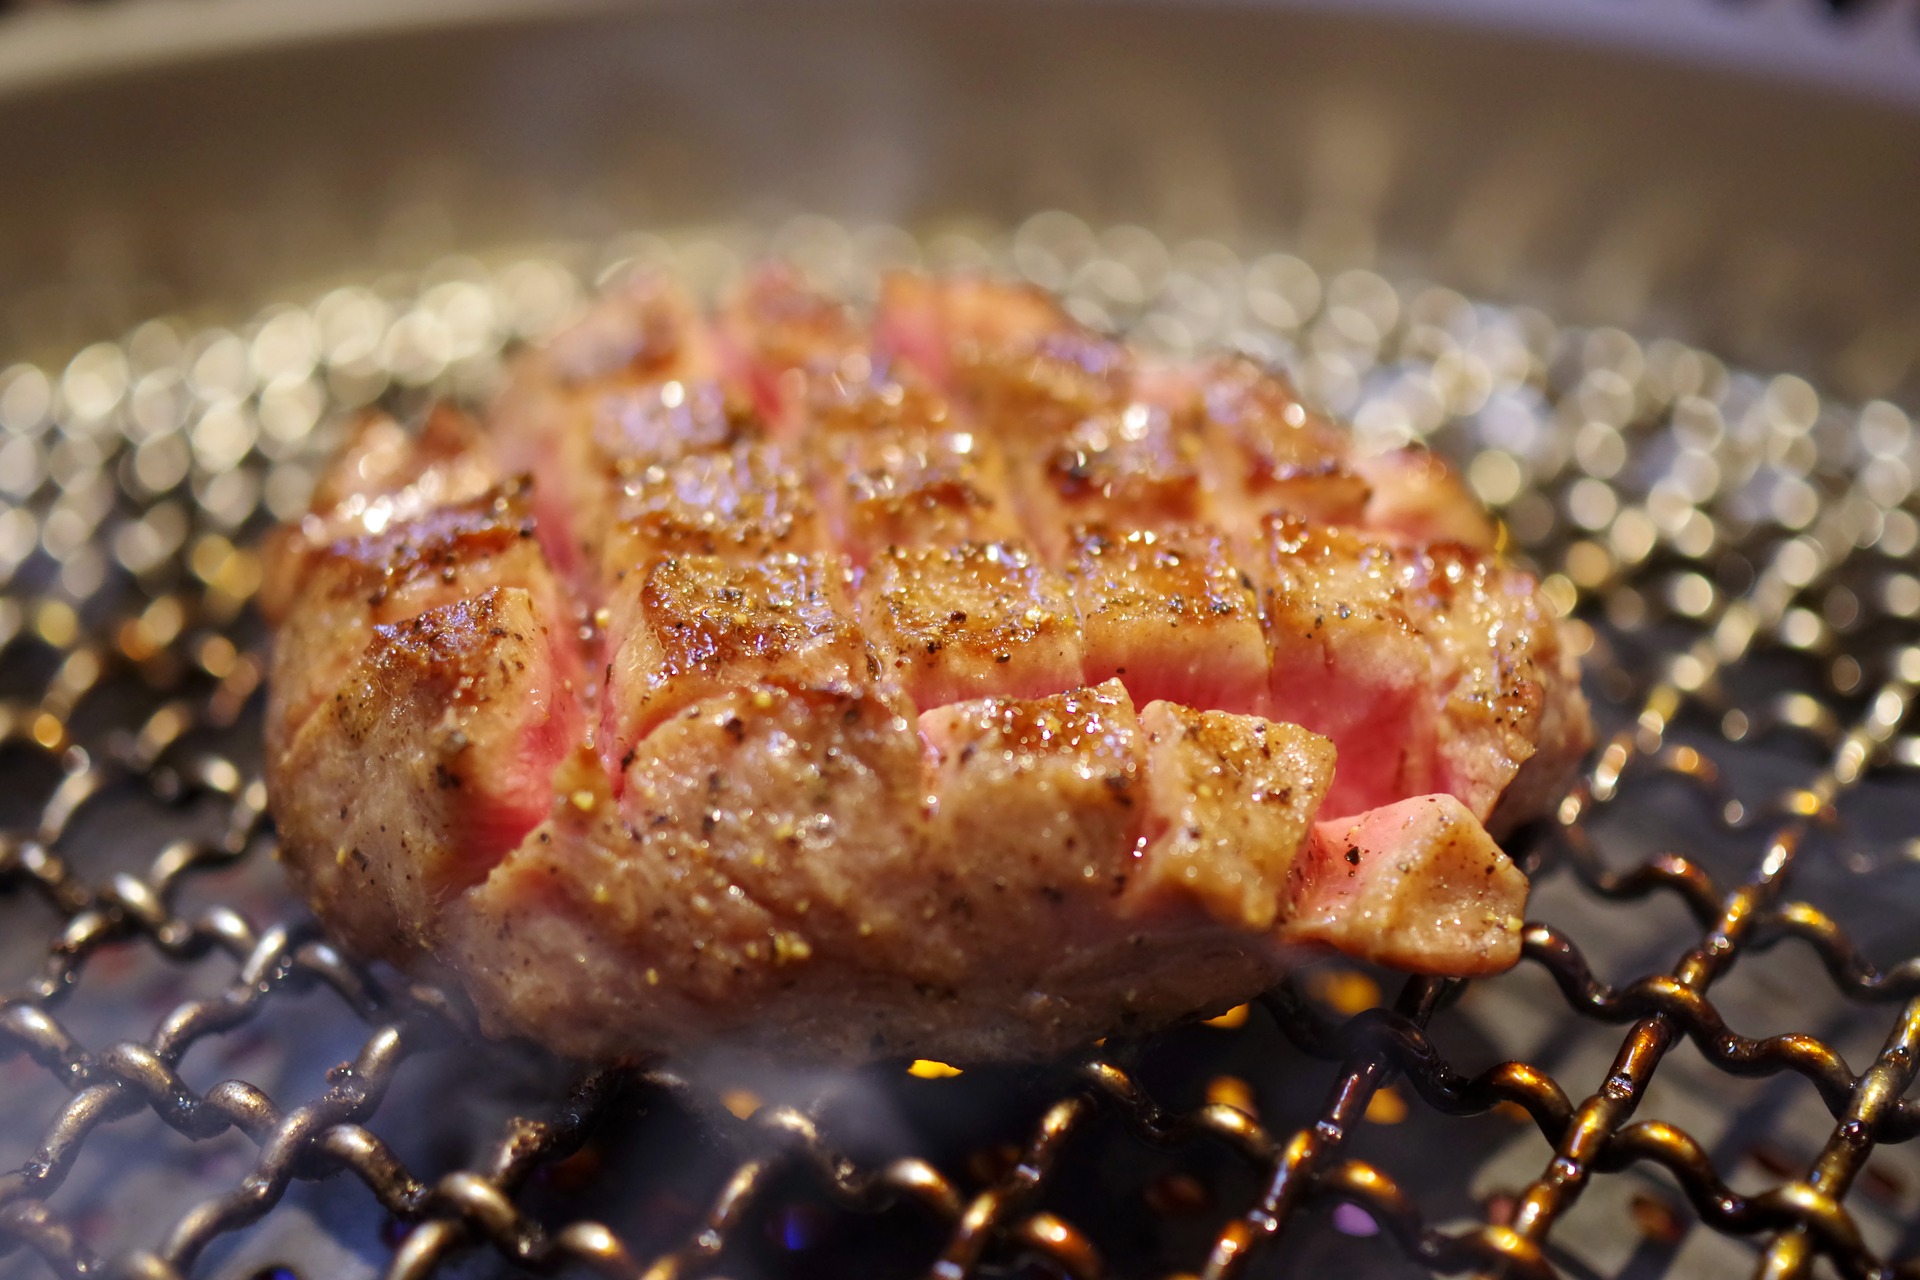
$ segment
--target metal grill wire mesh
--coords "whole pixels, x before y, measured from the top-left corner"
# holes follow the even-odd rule
[[[1920,1272],[1910,1140],[1920,987],[1911,705],[1920,676],[1913,425],[1894,405],[1834,406],[1799,378],[1740,372],[1678,342],[1557,326],[1548,316],[1356,270],[1323,276],[1302,261],[1044,214],[1009,232],[909,234],[799,218],[766,238],[704,230],[502,263],[460,259],[213,330],[157,319],[56,369],[12,366],[0,382],[0,1168],[0,1273],[335,1274],[581,1270],[612,1275],[1312,1274],[1326,1267],[1580,1275],[1678,1270],[1801,1275],[1822,1256],[1846,1276]],[[279,882],[258,767],[262,635],[247,606],[261,579],[254,538],[301,507],[316,467],[357,405],[486,394],[511,343],[553,331],[608,272],[654,263],[710,288],[767,248],[856,297],[893,263],[1004,270],[1060,290],[1083,318],[1175,352],[1234,344],[1277,359],[1372,444],[1425,438],[1459,458],[1581,635],[1602,734],[1585,780],[1526,846],[1537,884],[1521,968],[1484,984],[1405,981],[1325,962],[1229,1018],[1047,1068],[924,1080],[895,1067],[724,1092],[659,1071],[568,1074],[533,1049],[474,1041],[457,1001],[360,966],[328,945]]]

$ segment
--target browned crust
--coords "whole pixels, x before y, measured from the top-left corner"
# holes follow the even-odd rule
[[[618,298],[551,351],[529,355],[496,414],[498,439],[441,413],[416,442],[370,419],[322,485],[313,517],[275,538],[269,612],[278,629],[269,724],[269,788],[290,871],[330,927],[356,948],[411,966],[452,965],[493,1029],[533,1033],[565,1052],[604,1058],[728,1039],[817,1058],[1041,1056],[1114,1030],[1142,1029],[1251,997],[1284,965],[1303,870],[1321,859],[1333,747],[1274,708],[1264,677],[1282,628],[1308,611],[1307,643],[1360,618],[1430,665],[1447,729],[1499,743],[1481,809],[1436,830],[1426,892],[1471,869],[1516,907],[1525,885],[1490,842],[1456,838],[1460,821],[1505,829],[1552,804],[1587,744],[1577,667],[1531,582],[1491,553],[1492,529],[1425,461],[1384,467],[1315,455],[1339,434],[1245,364],[1159,391],[1120,346],[1075,329],[1042,297],[969,285],[908,300],[947,327],[950,403],[912,375],[884,394],[856,389],[877,363],[843,309],[764,282],[708,332],[683,303],[643,290]],[[1406,947],[1316,920],[1307,936],[1409,966],[1473,973],[1511,963],[1517,938],[1507,915]],[[1174,666],[1163,630],[1218,649],[1203,706],[1134,702],[1124,664]],[[1319,599],[1316,563],[1363,560],[1372,596]],[[1460,543],[1410,546],[1401,531],[1426,520]],[[1272,511],[1289,512],[1265,562],[1250,556]],[[1458,644],[1477,627],[1495,641],[1484,663]],[[1384,878],[1369,890],[1405,906],[1404,889]],[[829,447],[797,448],[803,428]]]

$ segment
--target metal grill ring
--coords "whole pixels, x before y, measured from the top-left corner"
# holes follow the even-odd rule
[[[424,1158],[391,1098],[450,1042],[507,1080],[553,1079],[536,1053],[478,1044],[456,1000],[363,968],[324,941],[279,886],[257,763],[261,632],[246,608],[261,574],[249,540],[299,506],[346,413],[372,399],[485,394],[510,343],[552,330],[607,273],[695,246],[704,273],[759,247],[709,230],[558,260],[439,264],[418,290],[345,288],[230,330],[195,332],[163,319],[53,369],[0,371],[0,749],[10,776],[0,820],[0,1086],[45,1102],[1,1125],[0,1271],[170,1279],[239,1265],[313,1184],[395,1230],[354,1246],[394,1277],[424,1277],[463,1257],[621,1277],[818,1273],[872,1230],[912,1241],[900,1273],[959,1278],[1022,1265],[1076,1277],[1137,1273],[1146,1263],[1113,1245],[1116,1211],[1073,1199],[1110,1142],[1172,1167],[1146,1194],[1154,1217],[1204,1222],[1200,1246],[1151,1264],[1216,1278],[1285,1272],[1294,1250],[1363,1249],[1382,1233],[1414,1270],[1552,1276],[1601,1270],[1582,1205],[1631,1184],[1643,1248],[1672,1251],[1723,1236],[1750,1240],[1756,1275],[1803,1276],[1823,1257],[1846,1277],[1912,1273],[1920,1244],[1876,1163],[1920,1132],[1912,1086],[1920,1047],[1920,943],[1899,921],[1913,837],[1885,816],[1912,794],[1920,653],[1916,433],[1896,406],[1835,407],[1799,379],[1743,374],[1676,342],[1556,327],[1546,317],[1360,271],[1323,278],[1300,260],[1208,243],[1157,247],[1050,213],[988,240],[864,236],[806,218],[771,240],[828,286],[861,295],[886,263],[847,244],[944,265],[1041,266],[1080,316],[1178,350],[1232,343],[1292,363],[1307,390],[1378,444],[1423,438],[1456,455],[1588,639],[1604,738],[1586,777],[1530,848],[1541,887],[1519,972],[1481,985],[1417,979],[1379,1001],[1376,974],[1314,966],[1223,1026],[1175,1033],[1183,1047],[1117,1043],[1046,1072],[985,1081],[998,1118],[1030,1116],[1017,1139],[968,1156],[947,1141],[882,1150],[841,1133],[831,1097],[765,1100],[656,1071],[589,1072],[536,1108],[466,1071],[469,1089],[498,1094],[492,1141]],[[1664,1119],[1663,1081],[1753,1078],[1798,1117],[1803,1150],[1749,1191],[1763,1144]],[[1369,1142],[1375,1127],[1508,1125],[1492,1158],[1518,1185],[1477,1189],[1476,1217],[1435,1202],[1435,1159]],[[303,1018],[347,1054],[315,1089],[278,1093],[308,1060],[277,1063],[273,1085],[208,1075],[208,1061],[305,999]],[[242,1151],[165,1210],[89,1209],[154,1168],[239,1140]],[[653,1114],[677,1116],[728,1154],[701,1174],[699,1204],[645,1165],[672,1159],[667,1138],[606,1133]],[[1798,987],[1821,1033],[1778,1028],[1778,991],[1740,994],[1747,974],[1777,964],[1824,976]],[[641,1202],[679,1204],[636,1223],[574,1214],[574,1202],[615,1205],[624,1178]],[[904,1105],[969,1082],[912,1079],[893,1069],[861,1086]],[[159,1126],[114,1169],[88,1168],[88,1155],[149,1113]],[[1620,944],[1606,926],[1624,911],[1693,922]],[[1522,1013],[1553,1029],[1540,1056],[1509,1048]],[[1879,1049],[1859,1072],[1842,1053],[1866,1031]],[[792,1223],[855,1222],[823,1246]]]

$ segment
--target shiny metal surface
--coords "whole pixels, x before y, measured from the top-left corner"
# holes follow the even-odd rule
[[[587,1269],[610,1275],[973,1275],[1666,1274],[1905,1274],[1920,1258],[1920,1117],[1909,1093],[1920,1008],[1914,699],[1920,680],[1920,447],[1909,412],[1916,247],[1895,208],[1920,179],[1915,123],[1884,84],[1872,101],[1601,50],[1393,21],[1385,0],[1365,13],[1084,6],[529,10],[448,3],[412,14],[293,19],[279,5],[195,5],[253,21],[148,57],[108,10],[91,53],[49,27],[39,61],[0,46],[0,165],[41,199],[0,205],[0,301],[18,357],[0,376],[0,1169],[0,1274],[406,1276]],[[887,262],[1000,269],[1059,289],[1082,317],[1176,351],[1237,344],[1282,361],[1369,440],[1426,439],[1455,456],[1586,633],[1603,745],[1557,823],[1528,842],[1537,882],[1521,968],[1472,988],[1315,966],[1243,1016],[1033,1072],[902,1070],[724,1086],[663,1071],[575,1074],[528,1048],[474,1042],[457,1003],[336,954],[280,885],[258,783],[258,532],[301,506],[315,465],[356,405],[486,394],[507,344],[551,331],[605,272],[654,261],[710,287],[765,249],[858,297]]]
[[[1539,1275],[1621,1271],[1619,1218],[1559,1223],[1585,1201],[1627,1216],[1659,1260],[1706,1248],[1662,1185],[1612,1172],[1663,1168],[1707,1228],[1761,1241],[1770,1274],[1797,1275],[1818,1254],[1859,1275],[1915,1249],[1896,1229],[1920,1168],[1900,1145],[1920,1131],[1907,1090],[1920,971],[1913,956],[1914,842],[1903,806],[1920,754],[1908,717],[1920,671],[1912,419],[1887,401],[1845,409],[1796,377],[1747,375],[1690,346],[1583,327],[1354,269],[1327,274],[1284,252],[1243,261],[1217,241],[1174,242],[1053,211],[1008,234],[927,240],[804,216],[770,235],[624,236],[584,265],[591,277],[641,259],[718,287],[752,253],[772,248],[857,297],[898,260],[1015,271],[1060,287],[1076,312],[1172,350],[1234,344],[1290,360],[1310,390],[1379,442],[1425,437],[1455,453],[1587,633],[1606,743],[1554,829],[1531,842],[1539,882],[1521,970],[1473,988],[1419,979],[1385,1002],[1373,974],[1316,969],[1271,995],[1243,1024],[1106,1049],[1038,1074],[878,1070],[849,1079],[765,1079],[750,1091],[663,1071],[568,1075],[525,1050],[476,1048],[457,1003],[363,970],[322,942],[278,880],[257,777],[259,637],[245,603],[260,582],[250,533],[298,508],[314,466],[356,403],[485,392],[505,343],[559,324],[588,286],[558,260],[443,260],[407,285],[347,286],[226,330],[151,322],[52,371],[22,363],[0,375],[11,484],[4,744],[19,778],[0,858],[12,993],[0,1022],[16,1082],[65,1085],[7,1136],[33,1153],[0,1183],[0,1221],[16,1250],[66,1272],[169,1276],[282,1261],[317,1273],[423,1275],[477,1247],[540,1271],[578,1260],[608,1274],[834,1274],[861,1255],[880,1273],[962,1275],[1031,1255],[1069,1274],[1289,1274],[1381,1256],[1360,1247],[1383,1230],[1416,1266]],[[193,1141],[148,1132],[85,1174],[84,1152],[145,1111]],[[1510,1139],[1443,1128],[1492,1110],[1527,1121]],[[705,1158],[635,1119],[662,1112],[695,1127]],[[1846,1196],[1876,1148],[1902,1157],[1867,1194]],[[326,1014],[274,1014],[316,984],[332,990]],[[1706,996],[1741,956],[1762,985]],[[1756,1097],[1725,1093],[1720,1073],[1778,1080]],[[1730,1190],[1755,1160],[1776,1171],[1766,1191]],[[301,1182],[343,1173],[330,1187],[318,1206],[298,1204]],[[396,1225],[383,1258],[366,1219],[376,1206]],[[1681,1089],[1682,1106],[1636,1115],[1660,1087]],[[131,1000],[156,1030],[128,1039]],[[792,1223],[837,1223],[826,1244]]]

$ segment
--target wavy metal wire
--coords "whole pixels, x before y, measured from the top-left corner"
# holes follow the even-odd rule
[[[472,1157],[437,1175],[400,1151],[408,1117],[382,1103],[424,1049],[452,1042],[488,1062],[457,1000],[368,971],[332,948],[276,890],[257,754],[261,638],[245,606],[260,581],[249,539],[298,506],[345,413],[373,399],[485,393],[509,343],[552,330],[594,279],[637,259],[717,280],[751,247],[715,234],[633,239],[572,261],[442,262],[406,287],[343,289],[228,332],[155,321],[58,369],[0,371],[0,750],[8,772],[0,860],[0,958],[13,964],[0,1013],[0,1088],[56,1080],[68,1096],[27,1117],[0,1183],[0,1273],[182,1278],[281,1209],[293,1185],[345,1175],[402,1228],[381,1262],[388,1277],[423,1277],[478,1250],[538,1274],[569,1268],[646,1280],[755,1271],[742,1250],[797,1185],[874,1225],[904,1219],[925,1244],[895,1270],[949,1279],[1024,1265],[1078,1278],[1141,1272],[1142,1259],[1107,1256],[1056,1196],[1085,1132],[1112,1123],[1184,1166],[1205,1149],[1230,1152],[1256,1190],[1235,1207],[1217,1200],[1210,1247],[1161,1264],[1218,1279],[1256,1274],[1344,1202],[1434,1273],[1566,1275],[1553,1231],[1596,1182],[1637,1164],[1663,1170],[1704,1228],[1753,1239],[1755,1275],[1800,1277],[1822,1259],[1849,1278],[1920,1273],[1868,1244],[1849,1195],[1875,1150],[1920,1133],[1920,1105],[1905,1096],[1920,1061],[1920,954],[1876,964],[1792,880],[1809,857],[1837,858],[1863,788],[1913,796],[1911,713],[1920,682],[1913,425],[1895,406],[1838,409],[1797,379],[1744,375],[1680,344],[1556,327],[1544,316],[1355,271],[1325,277],[1287,255],[1255,256],[1042,214],[1010,236],[920,240],[799,219],[770,242],[830,285],[860,294],[888,262],[1001,266],[1060,290],[1083,317],[1176,350],[1233,342],[1289,361],[1307,388],[1379,443],[1426,437],[1457,455],[1589,639],[1606,741],[1535,848],[1542,874],[1578,883],[1580,909],[1527,927],[1523,968],[1545,973],[1565,1004],[1569,1036],[1623,1038],[1604,1076],[1568,1076],[1525,1061],[1456,1064],[1428,1032],[1462,997],[1461,983],[1416,978],[1382,1006],[1339,1015],[1303,981],[1270,992],[1260,1008],[1303,1055],[1335,1065],[1316,1121],[1293,1128],[1262,1122],[1249,1090],[1187,1108],[1157,1100],[1137,1046],[1111,1045],[1022,1087],[1036,1119],[1023,1143],[976,1167],[932,1152],[873,1158],[844,1149],[823,1109],[724,1098],[667,1072],[590,1072],[544,1108],[510,1111]],[[530,1188],[588,1160],[619,1116],[676,1107],[733,1154],[718,1191],[674,1244],[532,1206]],[[1352,1153],[1372,1103],[1398,1080],[1442,1116],[1523,1115],[1551,1150],[1534,1178],[1473,1224],[1429,1222],[1423,1187]],[[1682,1041],[1730,1077],[1796,1076],[1833,1125],[1818,1156],[1759,1191],[1735,1191],[1709,1144],[1639,1110],[1661,1065]],[[69,1211],[61,1191],[93,1142],[145,1111],[162,1123],[154,1144],[209,1144],[237,1130],[252,1151],[237,1177],[193,1184],[194,1203],[161,1219],[100,1223]],[[1729,969],[1791,943],[1812,952],[1840,1003],[1881,1010],[1885,1046],[1860,1073],[1816,1034],[1748,1035],[1728,1025],[1709,993]],[[320,1019],[360,1045],[297,1105],[239,1077],[198,1090],[182,1063],[318,988],[333,993]],[[1699,931],[1673,937],[1668,966],[1616,985],[1599,978],[1577,940],[1609,907],[1674,899]],[[1619,829],[1613,819],[1676,804],[1748,855],[1735,876]],[[144,1038],[120,972],[132,952],[200,981]],[[1858,892],[1875,893],[1911,855],[1911,825],[1861,858]],[[202,833],[168,841],[143,869],[113,870],[113,855],[190,812]],[[1768,802],[1743,785],[1752,751],[1799,768]],[[895,1072],[874,1088],[938,1089]],[[104,994],[108,1021],[73,1007]]]

